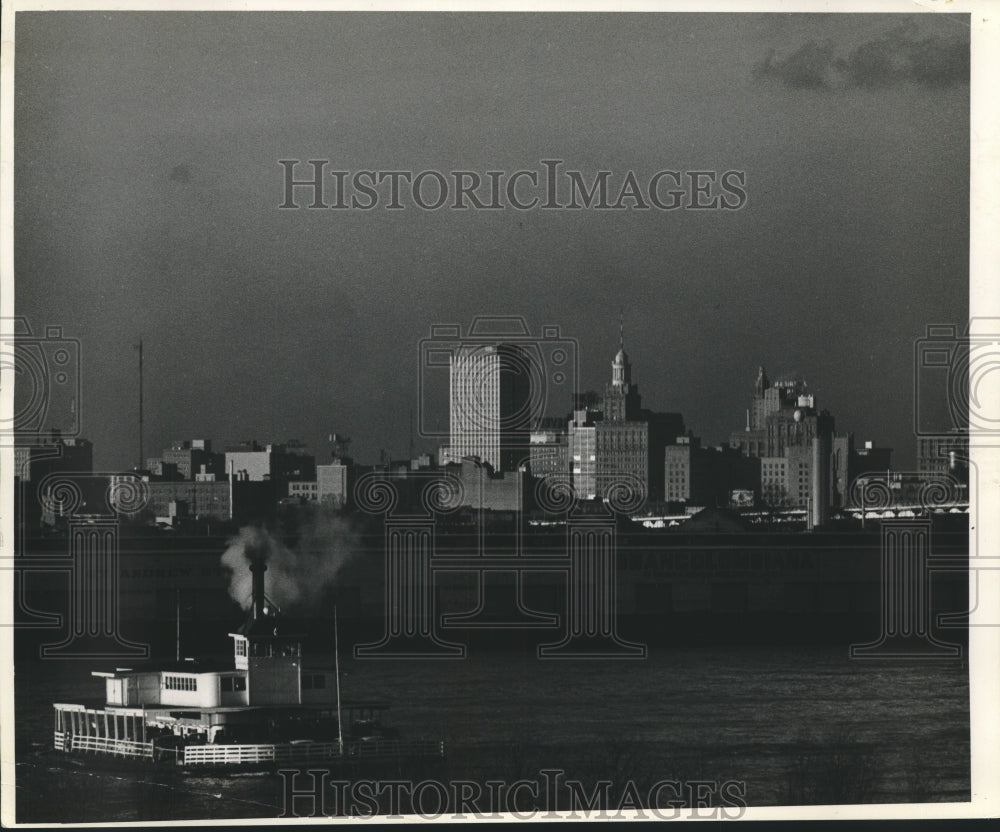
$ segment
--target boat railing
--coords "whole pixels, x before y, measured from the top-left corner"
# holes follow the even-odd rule
[[[180,761],[185,765],[231,765],[250,764],[279,761],[325,759],[338,755],[337,743],[310,743],[306,744],[212,745],[191,745],[183,747],[183,755]]]
[[[345,743],[342,757],[338,743],[300,743],[241,745],[193,745],[184,747],[182,757],[177,761],[184,765],[248,765],[273,762],[350,759],[378,759],[420,756],[443,756],[443,741],[422,741],[372,740]]]
[[[153,759],[153,745],[150,741],[146,743],[130,740],[81,735],[66,735],[56,731],[56,748],[63,750],[90,752],[114,756],[145,758]]]

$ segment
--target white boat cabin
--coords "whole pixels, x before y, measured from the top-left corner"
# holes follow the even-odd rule
[[[92,675],[106,679],[106,705],[122,707],[180,707],[211,708],[233,706],[292,706],[330,703],[334,696],[335,678],[333,669],[302,669],[301,643],[296,637],[280,636],[272,632],[255,632],[252,626],[247,633],[232,633],[234,652],[234,666],[211,666],[192,661],[177,663],[154,669],[119,668],[114,671],[95,671]]]

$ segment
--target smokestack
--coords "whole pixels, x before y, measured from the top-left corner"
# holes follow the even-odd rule
[[[250,563],[250,570],[252,574],[252,616],[254,621],[263,616],[266,604],[265,589],[265,573],[267,569],[266,563],[261,560],[255,560]]]

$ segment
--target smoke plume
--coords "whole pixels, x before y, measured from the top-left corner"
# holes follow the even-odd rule
[[[249,568],[250,563],[260,561],[266,562],[265,589],[267,597],[281,608],[293,607],[302,610],[314,607],[327,589],[335,585],[337,575],[358,550],[356,534],[342,518],[321,518],[304,530],[294,548],[289,548],[263,528],[247,526],[242,528],[229,542],[220,562],[230,571],[229,595],[246,610],[250,608],[252,593],[252,575]]]

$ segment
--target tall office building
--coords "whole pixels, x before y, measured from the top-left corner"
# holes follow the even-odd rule
[[[531,403],[531,368],[528,356],[515,345],[498,343],[460,346],[452,355],[450,361],[450,446],[447,451],[449,459],[456,460],[474,456],[498,472],[515,471],[529,462],[529,431],[532,414]]]
[[[802,380],[794,378],[771,381],[763,367],[759,367],[752,402],[747,410],[745,429],[731,433],[729,445],[747,457],[760,459],[760,496],[767,505],[809,508],[811,522],[818,526],[826,522],[828,508],[833,505],[843,505],[848,487],[848,465],[852,450],[850,437],[835,435],[833,415],[817,409],[815,399]]]
[[[642,491],[643,498],[650,497],[649,470],[649,426],[645,421],[630,420],[626,421],[599,421],[595,423],[596,490],[599,495],[606,496],[619,484]]]
[[[620,322],[620,338],[619,349],[612,363],[612,379],[606,385],[602,405],[603,419],[595,423],[595,492],[602,497],[619,482],[641,484],[644,498],[649,496],[649,427],[640,414],[641,400],[637,385],[633,384],[630,360],[624,348],[623,326]]]
[[[794,378],[781,379],[771,383],[764,368],[760,366],[750,409],[748,408],[745,429],[730,434],[730,446],[741,450],[748,457],[772,458],[785,456],[788,448],[811,448],[813,439],[832,435],[834,420],[828,412],[817,410],[814,396],[808,392],[805,382]]]
[[[576,491],[580,496],[606,498],[614,489],[635,487],[644,499],[663,499],[664,452],[684,431],[683,419],[677,413],[654,413],[641,407],[641,399],[637,385],[633,383],[630,359],[624,348],[623,334],[620,330],[620,346],[611,364],[612,378],[606,385],[599,409],[587,407],[576,410],[568,428],[569,461]]]
[[[816,410],[814,396],[808,392],[804,381],[793,378],[780,379],[772,383],[768,377],[765,368],[760,366],[755,384],[754,396],[748,409],[745,428],[741,431],[734,431],[730,437],[730,445],[741,449],[744,455],[752,457],[782,457],[788,447],[811,446],[812,440],[826,430],[825,416]]]
[[[568,426],[568,459],[574,490],[579,499],[593,499],[598,496],[596,434],[596,426],[600,422],[595,420],[595,412],[584,409],[575,410],[573,417]]]

